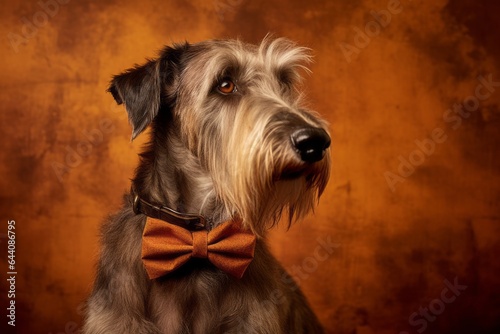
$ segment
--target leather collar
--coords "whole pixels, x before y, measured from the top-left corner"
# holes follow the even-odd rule
[[[203,216],[181,213],[167,207],[150,203],[143,199],[135,192],[134,188],[131,188],[131,192],[133,199],[133,210],[135,214],[144,214],[149,217],[162,220],[174,225],[182,227],[192,231],[203,230],[207,230],[207,221]]]

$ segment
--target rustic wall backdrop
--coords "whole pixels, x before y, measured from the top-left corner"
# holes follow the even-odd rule
[[[274,253],[296,277],[329,334],[408,334],[412,333],[469,334],[499,333],[500,329],[500,236],[500,40],[499,1],[450,0],[427,1],[395,0],[295,1],[277,0],[149,1],[19,0],[2,2],[0,17],[1,52],[0,101],[0,167],[1,211],[0,242],[1,332],[6,333],[9,301],[7,275],[7,221],[16,220],[16,268],[15,300],[17,333],[76,333],[81,324],[81,305],[90,290],[98,251],[98,229],[104,217],[119,208],[122,193],[127,190],[145,135],[132,143],[125,113],[105,91],[111,76],[155,54],[163,45],[186,40],[192,42],[213,38],[236,37],[258,43],[268,32],[290,38],[314,50],[315,60],[306,87],[311,104],[331,122],[333,163],[332,178],[315,214],[287,232],[282,229],[272,232]]]

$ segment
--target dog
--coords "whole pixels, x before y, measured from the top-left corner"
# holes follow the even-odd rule
[[[287,39],[266,37],[258,46],[236,40],[211,40],[193,44],[185,43],[165,47],[156,58],[113,77],[108,90],[119,105],[124,103],[132,128],[132,140],[149,127],[150,140],[140,155],[140,162],[132,182],[132,191],[124,196],[124,207],[102,226],[102,247],[93,290],[87,301],[83,329],[84,334],[232,333],[236,334],[323,333],[321,325],[298,286],[273,256],[266,245],[266,232],[283,219],[289,226],[312,210],[326,187],[330,169],[330,138],[326,121],[306,107],[301,89],[303,73],[311,59],[309,50]]]

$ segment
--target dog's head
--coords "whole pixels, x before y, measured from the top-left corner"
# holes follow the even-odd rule
[[[290,221],[301,217],[311,210],[324,189],[329,178],[330,156],[329,151],[330,139],[325,121],[303,105],[299,86],[301,79],[300,72],[310,60],[308,51],[285,39],[265,39],[260,46],[249,45],[236,40],[219,40],[168,47],[162,51],[158,59],[148,61],[145,65],[136,67],[114,77],[109,89],[118,103],[124,103],[133,128],[132,139],[141,133],[149,124],[153,125],[153,141],[165,140],[165,134],[175,135],[189,157],[197,161],[200,169],[211,180],[214,199],[223,206],[228,215],[239,215],[256,233],[278,221],[284,209],[288,209]]]

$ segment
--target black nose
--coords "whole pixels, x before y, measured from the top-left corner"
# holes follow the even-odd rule
[[[300,157],[305,162],[311,163],[319,161],[324,157],[326,149],[330,146],[331,141],[329,136],[326,131],[320,128],[306,127],[308,128],[301,128],[292,133],[291,137],[292,143]]]

